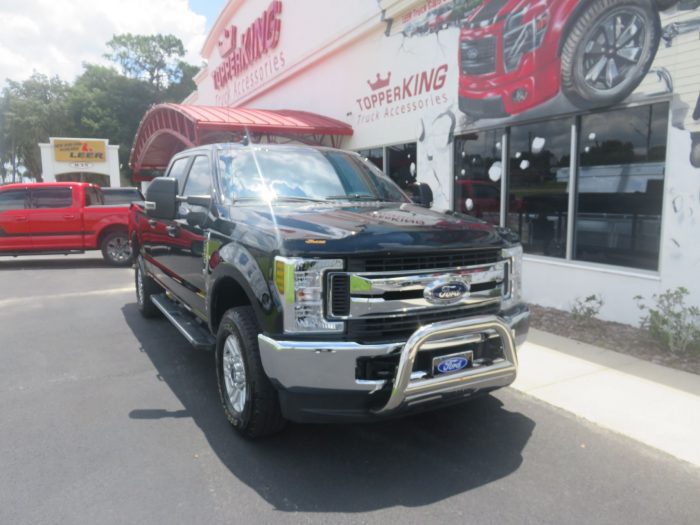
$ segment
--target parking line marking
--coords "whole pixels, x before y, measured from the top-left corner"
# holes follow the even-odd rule
[[[74,292],[59,294],[36,296],[30,296],[0,300],[0,308],[7,306],[27,303],[48,301],[75,298],[76,297],[98,296],[107,295],[116,295],[129,292],[134,293],[134,286],[128,287],[100,290],[95,290],[83,292]]]

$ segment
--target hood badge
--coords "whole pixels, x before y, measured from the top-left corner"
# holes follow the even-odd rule
[[[452,278],[450,279],[440,279],[429,284],[424,290],[424,297],[430,304],[445,305],[456,303],[469,296],[470,292],[470,284],[462,280]]]

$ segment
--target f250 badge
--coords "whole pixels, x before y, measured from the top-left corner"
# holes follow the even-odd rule
[[[458,280],[438,280],[428,285],[424,291],[424,298],[432,304],[439,304],[443,305],[457,303],[465,297],[469,295],[470,289],[470,285],[464,281]]]

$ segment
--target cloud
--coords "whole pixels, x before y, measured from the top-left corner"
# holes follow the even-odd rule
[[[183,41],[187,52],[185,60],[198,66],[201,61],[199,53],[205,38],[206,18],[190,9],[187,0],[3,0],[0,6],[0,19],[2,23],[0,30],[0,86],[5,86],[5,79],[24,80],[35,71],[49,75],[56,75],[71,82],[82,70],[83,62],[107,64],[102,54],[107,53],[106,43],[115,34],[130,32],[136,34],[172,33]]]

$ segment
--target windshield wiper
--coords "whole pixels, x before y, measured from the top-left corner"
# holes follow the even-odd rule
[[[315,198],[298,196],[277,196],[273,201],[281,201],[304,202],[323,202],[323,200]]]
[[[386,200],[376,196],[372,195],[355,193],[356,194],[350,194],[338,195],[326,197],[327,200],[341,200],[364,201],[379,201],[386,202]]]

